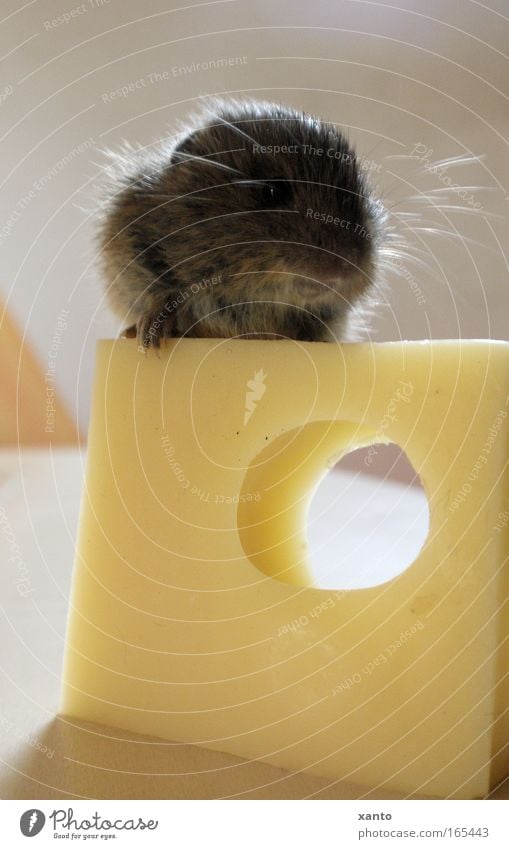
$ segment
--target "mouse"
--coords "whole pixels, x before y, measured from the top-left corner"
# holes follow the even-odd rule
[[[374,193],[345,132],[334,124],[280,103],[217,98],[206,103],[175,135],[142,149],[127,143],[120,152],[110,153],[97,227],[99,253],[109,304],[144,350],[159,347],[162,339],[174,337],[293,339],[308,342],[350,341],[352,327],[367,308],[378,283],[377,260],[388,224],[383,202]]]

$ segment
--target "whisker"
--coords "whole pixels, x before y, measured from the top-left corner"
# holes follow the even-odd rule
[[[197,200],[202,201],[217,202],[215,198],[207,197],[206,193],[211,189],[227,187],[231,186],[254,185],[259,186],[267,183],[267,181],[262,179],[243,179],[239,180],[232,180],[231,182],[216,184],[209,186],[205,186],[185,195],[186,200]],[[178,194],[172,195],[160,192],[151,192],[152,196],[170,200],[175,200],[180,198],[183,196]]]
[[[416,214],[416,216],[408,219],[402,217],[401,213],[395,213],[393,216],[399,224],[407,228],[408,230],[413,231],[417,225],[435,227],[438,223],[436,219]],[[447,220],[447,223],[453,226],[451,222]]]
[[[448,157],[441,160],[436,160],[425,167],[428,169],[445,166],[446,167],[455,167],[462,164],[477,162],[481,162],[487,158],[485,154],[476,155],[474,154],[460,154],[454,157]]]
[[[409,198],[407,196],[393,202],[391,206],[385,206],[386,211],[391,214],[393,214],[392,211],[400,205],[408,202]],[[407,215],[414,214],[411,212],[405,212],[403,213],[394,213],[394,217],[396,214],[400,215],[404,215],[403,214]]]
[[[423,194],[411,196],[406,200],[414,204],[421,204],[425,203],[435,210],[449,212],[457,212],[476,215],[492,219],[505,220],[505,217],[499,214],[485,210],[482,206],[478,208],[452,203],[448,204],[444,203],[437,203],[435,199]]]
[[[396,241],[388,245],[389,250],[398,252],[400,254],[404,253],[408,256],[414,256],[414,254],[418,254],[423,257],[429,257],[429,251],[425,251],[423,248],[416,245],[410,245],[406,243],[402,242],[396,242]]]
[[[500,253],[487,245],[464,235],[462,233],[445,230],[439,228],[425,227],[416,227],[412,232],[425,232],[441,237],[454,238],[466,243],[482,248],[496,255]]]
[[[387,189],[381,193],[380,198],[384,205],[385,206],[386,201],[391,195],[400,185],[398,181],[394,181]],[[392,176],[392,172],[387,172],[391,173]]]
[[[413,264],[425,270],[434,280],[438,281],[441,279],[437,276],[436,272],[430,265],[420,258],[411,253],[398,249],[393,251],[381,249],[381,258],[391,263],[391,267],[398,268],[395,265],[395,260],[401,260],[409,264]]]
[[[224,164],[208,158],[198,156],[181,151],[174,151],[172,156],[182,157],[186,160],[196,161],[202,164],[209,164],[220,169],[242,176],[242,173],[236,169]]]
[[[269,184],[270,181],[266,180],[259,178],[261,179],[248,179],[238,180],[232,181],[232,185],[246,184],[247,185],[260,185]]]
[[[447,160],[443,160],[430,163],[426,163],[416,171],[416,175],[433,175],[436,168],[441,168],[448,169],[456,166],[474,164],[480,164],[485,158],[484,154],[479,156],[470,156],[458,157]]]
[[[200,189],[200,193],[194,193],[190,194],[185,197],[186,202],[189,201],[193,202],[194,201],[214,203],[218,203],[215,199],[207,197],[202,195]],[[183,199],[180,195],[169,195],[162,193],[153,193],[153,196],[156,197],[163,199],[162,200],[170,202]]]
[[[495,191],[499,190],[495,187],[484,186],[476,185],[473,186],[465,185],[452,186],[454,187],[447,186],[443,188],[427,189],[425,194],[435,194],[459,190],[482,191]]]
[[[243,137],[253,145],[257,145],[258,144],[255,140],[242,130],[238,126],[233,124],[226,119],[220,114],[215,114],[213,118],[217,118],[223,125],[227,126],[231,129],[237,134]]]
[[[390,281],[391,277],[396,276],[408,280],[408,274],[410,274],[417,284],[418,281],[405,265],[398,266],[393,262],[389,260],[381,260],[379,264],[379,271],[386,276],[385,277],[386,281]]]
[[[397,219],[401,218],[414,219],[420,219],[422,214],[420,212],[408,211],[403,211],[392,213],[392,208],[387,211],[392,215],[392,217]]]
[[[389,154],[383,157],[383,161],[387,160],[408,159],[414,159],[416,158],[415,154],[406,154],[400,153],[402,154]]]
[[[425,218],[414,220],[415,222],[403,220],[400,223],[407,228],[411,233],[426,232],[441,234],[467,239],[467,237],[462,235],[460,232],[447,230],[442,227],[437,227],[435,221],[431,221]]]

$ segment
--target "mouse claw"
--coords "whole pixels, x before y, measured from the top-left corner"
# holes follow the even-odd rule
[[[144,349],[152,348],[159,349],[161,340],[175,336],[175,317],[169,314],[165,308],[144,315],[137,327],[137,333],[142,345]]]

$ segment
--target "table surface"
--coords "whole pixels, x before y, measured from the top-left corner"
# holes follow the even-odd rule
[[[172,743],[60,717],[57,712],[69,593],[85,457],[78,449],[0,450],[0,554],[3,566],[0,572],[0,632],[2,683],[0,698],[0,796],[5,799],[34,799],[113,798],[124,799],[219,798],[320,799],[403,798],[393,793],[385,793],[290,771],[185,744]],[[364,586],[385,580],[411,562],[424,540],[427,527],[427,505],[421,490],[395,482],[382,482],[354,472],[333,470],[324,480],[312,500],[307,531],[318,586]],[[509,798],[509,782],[495,790],[490,798]]]

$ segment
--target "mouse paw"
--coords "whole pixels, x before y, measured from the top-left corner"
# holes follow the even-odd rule
[[[153,348],[159,348],[161,339],[170,338],[176,335],[174,318],[168,314],[167,310],[163,309],[162,310],[145,315],[138,324],[137,329],[138,338],[144,349]]]

